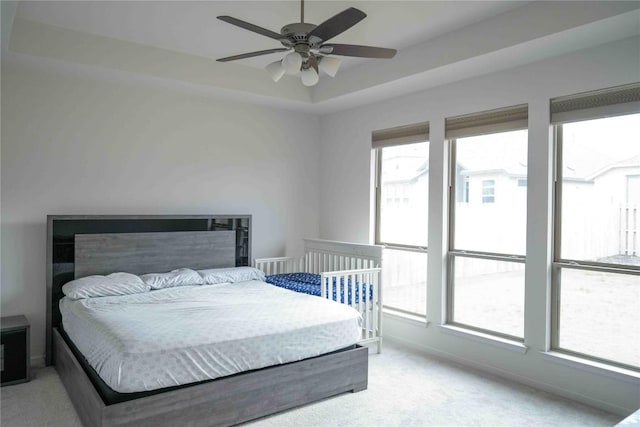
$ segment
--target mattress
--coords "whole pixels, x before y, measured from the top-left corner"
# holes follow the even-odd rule
[[[65,297],[60,302],[63,328],[90,365],[110,388],[119,393],[147,391],[223,377],[241,372],[304,359],[344,348],[356,343],[360,337],[360,314],[352,308],[335,302],[281,289],[260,281],[249,281],[229,284],[177,287],[131,295],[72,300]]]
[[[321,277],[319,274],[307,273],[285,273],[281,274],[271,275],[265,277],[266,282],[285,289],[316,296],[321,296]],[[373,286],[365,283],[359,284],[356,280],[354,288],[355,292],[355,301],[370,301],[373,297]],[[325,284],[327,293],[332,289],[332,299],[345,304],[345,293],[344,278],[340,278],[340,284],[336,286],[337,278],[333,278],[333,286],[329,287],[329,283]],[[348,279],[347,284],[346,300],[348,305],[352,303],[352,292],[351,279]],[[368,299],[364,299],[367,293],[367,287],[369,291]],[[340,297],[338,300],[338,293]]]

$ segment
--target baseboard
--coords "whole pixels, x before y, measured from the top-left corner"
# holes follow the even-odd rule
[[[45,366],[45,359],[44,355],[40,355],[42,356],[34,356],[30,357],[30,366],[33,368],[40,368]]]
[[[445,362],[453,362],[484,373],[489,373],[499,377],[544,391],[600,409],[625,417],[636,409],[633,408],[625,408],[606,402],[591,398],[587,396],[546,383],[494,367],[486,365],[426,346],[397,337],[385,336],[385,340],[402,345],[434,357]]]

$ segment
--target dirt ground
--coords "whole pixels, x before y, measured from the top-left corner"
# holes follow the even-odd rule
[[[560,302],[560,346],[566,349],[640,367],[640,277],[636,276],[564,269],[562,274]],[[522,337],[524,329],[524,272],[508,272],[487,274],[457,280],[455,291],[455,311],[454,318],[457,322]],[[385,305],[424,314],[426,305],[426,287],[424,282],[411,285],[393,285],[383,279]]]

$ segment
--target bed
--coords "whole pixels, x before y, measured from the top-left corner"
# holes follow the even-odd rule
[[[360,335],[359,314],[331,301],[321,301],[316,297],[292,293],[254,279],[208,285],[191,285],[140,293],[74,300],[62,299],[59,291],[73,278],[124,271],[137,275],[186,267],[194,270],[246,266],[250,257],[250,216],[49,216],[48,221],[47,280],[49,284],[47,361],[54,364],[84,425],[91,426],[131,425],[142,426],[205,425],[233,425],[348,391],[356,392],[367,388],[368,349],[355,344]],[[127,376],[130,380],[118,381],[118,369],[103,378],[98,372],[111,361],[104,355],[118,348],[131,359],[116,366],[122,374],[128,365],[131,372],[148,371],[155,375],[142,374]],[[242,349],[245,354],[230,360],[217,351],[227,345],[234,346],[238,334],[254,335],[254,343]],[[196,364],[182,372],[161,376],[169,360],[178,358],[169,347],[177,347],[185,359],[195,359]],[[266,354],[265,347],[286,347],[283,342],[290,344],[288,348],[312,349],[289,360],[281,354]],[[132,314],[153,305],[154,316],[161,312],[160,321],[152,328]],[[254,334],[256,327],[232,329],[254,312],[259,313],[256,320],[269,334]],[[201,368],[208,363],[207,354],[213,354],[223,361],[213,373]],[[122,345],[123,337],[129,337],[131,342],[156,347],[157,353]],[[313,317],[324,318],[324,323],[314,334],[307,323]],[[94,327],[82,332],[70,319],[75,317]],[[196,335],[224,338],[204,344],[194,339]],[[92,323],[96,317],[111,318],[109,329],[102,323]],[[282,322],[295,312],[304,312],[295,322]],[[319,302],[324,303],[312,317],[309,308]],[[277,305],[281,294],[296,300]],[[284,311],[288,316],[273,317],[268,310]],[[193,330],[183,333],[195,324],[201,324],[206,332]],[[352,325],[344,329],[330,329],[340,323]],[[292,323],[299,323],[302,328],[286,331]],[[314,344],[310,340],[310,335],[320,336]],[[276,339],[273,335],[280,332],[284,335]],[[194,312],[194,301],[200,310]],[[221,304],[225,298],[231,304]]]
[[[264,272],[269,283],[287,289],[333,300],[351,306],[362,315],[362,331],[359,343],[363,345],[375,344],[380,354],[382,343],[382,291],[381,278],[382,246],[314,239],[304,239],[304,255],[300,257],[259,258],[254,261],[254,266]]]

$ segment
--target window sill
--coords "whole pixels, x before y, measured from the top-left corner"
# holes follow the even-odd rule
[[[566,354],[558,352],[550,351],[548,352],[541,352],[544,358],[555,363],[611,378],[635,384],[640,380],[640,372],[635,371],[594,361],[576,356]]]
[[[385,315],[404,322],[423,327],[427,327],[429,325],[429,321],[424,317],[420,315],[407,313],[389,308],[384,307],[383,310],[383,314]]]
[[[523,354],[527,353],[528,347],[521,342],[507,339],[456,326],[450,325],[440,325],[441,329],[444,333],[462,337],[486,344]]]

